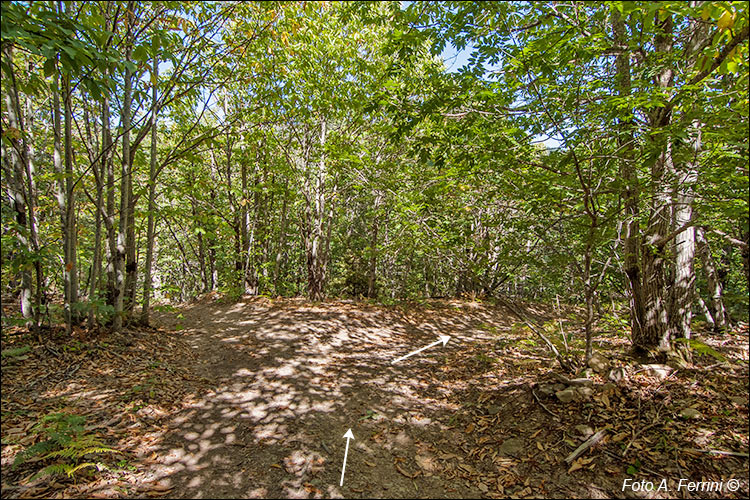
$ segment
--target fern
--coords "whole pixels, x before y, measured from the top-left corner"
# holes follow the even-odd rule
[[[33,475],[32,479],[49,475],[66,475],[72,478],[78,471],[90,467],[99,467],[94,462],[77,463],[85,457],[107,453],[116,453],[117,450],[107,447],[96,435],[87,433],[84,426],[85,418],[81,416],[55,413],[43,417],[34,427],[32,432],[36,434],[46,434],[47,439],[31,446],[17,455],[14,460],[13,469],[33,457],[39,456],[40,460],[57,459],[62,461],[47,466]]]
[[[45,441],[39,442],[31,446],[25,450],[17,454],[14,460],[13,469],[33,456],[46,454],[52,450],[55,446],[55,442],[52,440],[47,440]]]
[[[726,361],[726,358],[720,353],[711,347],[704,343],[700,341],[695,339],[677,338],[676,341],[685,343],[690,348],[694,350],[700,354],[708,355],[722,362]]]

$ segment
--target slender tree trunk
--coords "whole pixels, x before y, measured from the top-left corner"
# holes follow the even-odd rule
[[[124,312],[125,278],[123,270],[126,254],[125,241],[128,230],[130,198],[131,189],[130,140],[132,93],[132,71],[126,66],[124,76],[124,86],[122,116],[122,168],[119,227],[118,227],[114,266],[116,285],[115,306],[113,330],[118,331],[122,328]],[[132,27],[128,27],[129,31],[125,44],[125,61],[130,61],[132,42],[130,38]],[[130,9],[133,2],[128,3]]]
[[[311,300],[323,300],[323,285],[325,277],[325,257],[323,228],[326,210],[325,197],[326,167],[324,150],[326,141],[326,122],[322,119],[320,137],[320,161],[316,174],[314,192],[314,205],[308,207],[310,226],[310,234],[306,241],[308,280],[308,295]]]
[[[377,251],[378,235],[380,227],[380,219],[378,213],[382,199],[382,193],[378,193],[376,196],[374,206],[374,214],[370,239],[370,254],[368,270],[368,289],[367,294],[368,298],[376,298],[377,259]]]
[[[9,129],[3,131],[4,136],[9,137],[11,144],[10,149],[13,171],[13,177],[8,179],[9,199],[15,212],[16,222],[19,227],[16,232],[18,242],[20,246],[30,253],[34,252],[31,241],[26,235],[27,230],[31,234],[27,212],[27,207],[30,203],[28,199],[29,195],[25,187],[25,178],[28,171],[29,152],[26,142],[15,76],[13,72],[13,54],[11,45],[7,44],[3,49],[3,60],[11,69],[11,84],[5,96]],[[36,315],[32,302],[32,281],[31,272],[28,267],[24,265],[21,271],[21,285],[20,302],[22,314],[26,321],[26,327],[32,332],[36,330],[36,325],[34,319]]]
[[[105,158],[101,157],[97,158],[99,151],[96,126],[96,122],[94,122],[94,132],[92,136],[88,111],[88,107],[84,105],[84,119],[90,153],[90,160],[92,163],[92,170],[94,174],[96,188],[95,209],[95,230],[93,254],[93,261],[91,267],[88,295],[89,308],[87,321],[89,329],[93,329],[96,325],[96,321],[95,308],[93,303],[97,298],[97,286],[100,273],[101,263],[101,237],[103,206],[103,178],[104,170],[102,162]]]
[[[273,280],[275,291],[279,295],[281,288],[281,273],[284,263],[284,257],[286,254],[286,238],[287,222],[288,200],[289,195],[288,182],[286,180],[284,188],[284,195],[282,205],[281,218],[276,247],[276,254],[274,262]]]
[[[713,318],[713,328],[718,331],[723,329],[727,326],[726,321],[726,311],[723,302],[723,289],[721,281],[719,278],[716,266],[714,262],[708,242],[705,237],[705,233],[703,227],[696,227],[696,237],[699,255],[702,260],[704,272],[705,272],[708,286],[708,292],[711,299],[710,306],[711,314]]]
[[[152,102],[153,109],[152,113],[150,162],[149,175],[148,208],[148,213],[146,245],[146,259],[144,271],[143,296],[142,308],[140,322],[144,325],[149,325],[150,305],[150,301],[152,286],[152,270],[153,262],[155,222],[155,201],[157,166],[157,115],[156,108],[157,104],[158,64],[158,59],[155,55],[152,62]]]
[[[33,143],[34,145],[33,132],[34,128],[33,121],[33,112],[31,104],[31,99],[27,94],[26,99],[26,119],[22,121],[22,127],[26,130],[29,137],[24,143],[26,148],[26,155],[27,159],[25,172],[27,177],[28,195],[29,228],[31,248],[35,255],[39,256],[40,246],[37,227],[36,208],[38,196],[34,178],[35,172]],[[41,309],[43,289],[43,273],[41,260],[38,258],[34,260],[35,278],[35,286],[33,312],[34,321],[32,327],[32,332],[38,335],[41,322]],[[32,72],[32,63],[29,61],[29,71]]]
[[[72,324],[77,324],[79,320],[76,306],[78,301],[78,277],[77,254],[77,225],[75,208],[73,166],[72,129],[72,92],[69,76],[63,76],[62,82],[63,88],[64,122],[64,151],[66,206],[65,205],[66,216],[65,220],[66,224],[67,245],[65,247],[65,271],[66,279],[69,283],[68,299]]]
[[[56,71],[52,92],[53,100],[53,126],[54,142],[53,165],[57,178],[56,194],[60,216],[63,248],[64,317],[68,336],[72,333],[72,305],[70,300],[71,290],[70,268],[68,262],[70,241],[67,207],[69,203],[67,197],[68,193],[66,187],[65,178],[66,174],[63,170],[62,135],[62,123],[60,110],[59,87],[59,77]],[[63,83],[63,92],[66,87]]]

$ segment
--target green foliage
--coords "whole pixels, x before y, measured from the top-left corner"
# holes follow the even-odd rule
[[[678,338],[674,340],[684,344],[690,349],[698,353],[698,354],[707,355],[712,357],[719,361],[726,361],[726,358],[720,353],[711,347],[704,343],[699,340],[692,338],[688,339],[684,338]]]
[[[32,433],[42,435],[43,440],[38,442],[17,454],[13,463],[13,469],[37,456],[41,460],[55,459],[56,463],[46,466],[35,474],[33,478],[48,475],[60,475],[64,474],[72,478],[81,470],[91,467],[99,467],[99,464],[92,462],[81,462],[82,459],[108,453],[114,453],[118,451],[106,446],[96,435],[89,432],[84,427],[86,417],[62,413],[54,413],[44,416],[32,429]]]
[[[23,355],[31,350],[30,346],[26,345],[21,347],[14,348],[3,350],[0,354],[1,358],[9,358],[18,357]]]
[[[639,459],[636,459],[633,464],[628,465],[626,472],[629,475],[635,475],[639,473],[641,468],[642,464]]]

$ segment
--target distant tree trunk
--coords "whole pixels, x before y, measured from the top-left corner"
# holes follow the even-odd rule
[[[72,92],[69,76],[63,76],[62,82],[64,113],[64,134],[65,194],[66,228],[65,232],[67,243],[65,247],[65,277],[69,284],[67,301],[69,305],[72,324],[77,324],[79,321],[77,309],[78,295],[77,237],[77,227],[74,192],[72,133],[72,123],[73,119],[72,108]]]
[[[250,230],[248,184],[247,159],[241,154],[240,169],[241,197],[239,201],[239,213],[238,217],[240,234],[239,234],[241,254],[244,257],[241,269],[241,281],[244,293],[252,295],[255,294],[249,279],[249,269],[251,257],[251,248],[252,244],[249,233]]]
[[[103,202],[103,191],[104,187],[103,182],[104,168],[103,164],[104,156],[97,156],[100,152],[98,145],[96,123],[94,120],[94,131],[92,135],[89,117],[88,107],[84,105],[84,118],[87,140],[89,147],[91,167],[93,172],[96,186],[95,211],[95,230],[93,254],[93,260],[91,267],[88,290],[88,298],[89,306],[87,322],[89,329],[93,329],[96,325],[95,307],[92,305],[97,295],[97,286],[100,273],[101,263],[101,243],[102,215],[104,211]]]
[[[147,227],[146,250],[146,259],[144,271],[143,296],[142,308],[140,322],[144,325],[149,325],[150,305],[150,300],[152,285],[152,270],[153,262],[155,222],[155,201],[157,166],[157,114],[156,110],[157,102],[158,64],[158,59],[155,55],[152,62],[152,104],[153,108],[151,118],[151,145],[150,156]]]
[[[747,229],[744,232],[744,245],[741,249],[741,253],[746,279],[748,290],[750,290],[750,233]]]
[[[13,66],[13,54],[11,45],[7,44],[3,49],[3,61],[10,66],[11,82],[5,96],[9,130],[4,130],[3,135],[9,138],[11,145],[10,149],[12,161],[13,175],[7,179],[10,203],[15,212],[16,222],[19,227],[16,233],[19,245],[31,254],[34,250],[32,231],[35,231],[33,222],[27,215],[28,208],[33,215],[33,201],[29,199],[33,191],[27,191],[25,187],[25,177],[30,173],[29,158],[30,153],[26,139]],[[37,332],[39,303],[36,307],[36,312],[32,302],[32,285],[31,272],[25,264],[21,272],[21,285],[20,302],[22,314],[26,321],[27,328],[33,332]],[[25,236],[25,231],[29,231],[30,239]]]
[[[69,252],[69,240],[68,207],[67,191],[65,181],[66,172],[63,171],[62,134],[62,123],[60,111],[59,86],[59,77],[57,71],[52,91],[53,101],[53,126],[54,142],[53,165],[57,178],[56,194],[60,216],[63,247],[64,304],[64,316],[67,335],[72,334],[72,305],[70,300],[71,288],[70,270],[68,262]],[[63,92],[66,87],[63,83]]]
[[[326,168],[324,148],[326,143],[326,121],[322,119],[320,137],[320,162],[314,179],[315,185],[313,193],[314,203],[308,202],[307,210],[308,228],[308,234],[305,240],[305,247],[307,259],[308,283],[308,295],[311,300],[322,300],[325,277],[324,221],[326,212],[325,196]]]
[[[380,227],[380,219],[378,213],[382,198],[382,193],[378,192],[375,199],[374,206],[374,213],[370,239],[370,253],[368,271],[368,289],[367,294],[368,298],[375,298],[376,296],[377,259],[377,251],[378,235]]]
[[[698,247],[698,251],[703,264],[703,269],[706,275],[708,287],[708,292],[711,298],[710,309],[713,320],[713,328],[718,331],[724,329],[727,325],[725,308],[723,302],[723,291],[722,284],[717,271],[703,227],[696,227],[696,238]]]
[[[280,293],[281,288],[281,273],[284,263],[286,252],[287,210],[288,212],[288,200],[289,196],[288,181],[286,181],[284,187],[284,194],[281,212],[281,220],[279,225],[279,229],[276,247],[276,254],[274,262],[273,281],[276,294]]]

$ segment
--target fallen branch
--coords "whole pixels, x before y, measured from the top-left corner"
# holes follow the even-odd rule
[[[750,455],[747,453],[729,451],[717,450],[711,450],[688,448],[683,448],[682,451],[701,453],[721,455],[736,457],[746,458],[750,457]]]
[[[530,330],[543,340],[551,352],[552,352],[562,368],[567,371],[571,371],[569,364],[561,354],[553,343],[542,333],[541,329],[534,325],[528,317],[524,313],[502,297],[498,297],[498,301],[528,326]]]
[[[540,399],[536,394],[532,387],[530,389],[532,394],[537,403],[541,406],[543,410],[544,410],[551,415],[557,418],[558,418],[558,415],[550,410],[542,403]]]
[[[565,458],[565,462],[569,464],[581,455],[590,448],[592,447],[602,440],[606,433],[607,429],[606,428],[599,431],[593,435],[586,441],[582,444],[573,452],[569,456]]]
[[[593,385],[593,380],[586,378],[580,378],[570,379],[558,373],[554,372],[552,374],[555,379],[559,382],[566,385],[579,386],[589,386]]]

